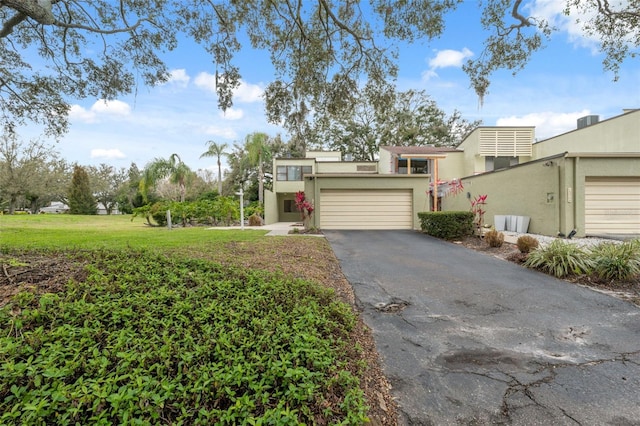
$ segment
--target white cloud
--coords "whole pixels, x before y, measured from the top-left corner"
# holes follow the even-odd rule
[[[111,101],[97,100],[88,110],[79,105],[75,104],[71,106],[69,115],[72,120],[75,119],[82,122],[89,123],[93,123],[97,122],[100,116],[126,116],[130,114],[131,108],[127,103],[116,100]]]
[[[458,68],[462,67],[464,60],[474,55],[468,48],[463,48],[462,52],[450,49],[438,51],[435,57],[429,60],[429,65],[432,71],[439,68],[454,67]]]
[[[496,126],[535,126],[535,137],[539,140],[551,137],[573,130],[577,128],[577,119],[592,113],[586,109],[578,112],[558,113],[549,111],[527,114],[523,116],[515,116],[503,117],[496,120]]]
[[[556,0],[537,0],[528,5],[528,14],[537,18],[543,19],[559,31],[566,32],[570,41],[579,46],[590,48],[594,54],[597,52],[598,44],[597,38],[587,35],[584,29],[585,23],[591,20],[596,14],[595,10],[590,11],[588,14],[574,6],[571,6],[569,16],[564,13],[566,3]]]
[[[261,101],[264,91],[259,85],[251,84],[241,80],[240,85],[234,92],[234,97],[240,102],[252,103]]]
[[[241,109],[230,108],[225,111],[220,111],[219,114],[220,117],[227,120],[238,120],[243,118],[244,116],[244,111]]]
[[[117,100],[108,101],[102,100],[98,100],[91,106],[91,111],[97,114],[103,114],[123,116],[129,115],[131,111],[131,107],[127,103]]]
[[[234,101],[246,103],[261,102],[264,91],[260,85],[252,84],[240,79],[240,84],[234,91]],[[210,92],[215,93],[216,91],[216,79],[214,75],[204,72],[199,73],[194,80],[195,85]]]
[[[117,159],[122,159],[127,157],[123,152],[118,149],[92,149],[90,155],[91,158],[100,158],[108,160]]]
[[[216,136],[228,139],[237,139],[237,133],[232,129],[228,127],[223,128],[216,126],[209,126],[204,129],[204,133],[208,135]]]
[[[216,91],[216,86],[215,75],[210,74],[205,72],[201,72],[195,77],[194,84],[198,87],[202,88],[213,93]]]
[[[75,119],[82,122],[88,123],[92,123],[96,121],[96,114],[89,110],[87,110],[79,105],[75,104],[70,106],[69,116],[72,121]]]
[[[190,76],[187,73],[185,69],[175,69],[170,72],[170,76],[168,82],[165,84],[172,84],[179,87],[183,88],[187,86],[190,80]]]
[[[447,68],[452,67],[457,68],[461,68],[465,60],[473,56],[473,52],[465,47],[460,51],[448,49],[437,51],[436,56],[428,60],[429,69],[422,72],[422,80],[426,81],[439,76],[435,71],[440,68]]]

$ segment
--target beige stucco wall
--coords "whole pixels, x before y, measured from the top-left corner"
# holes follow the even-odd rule
[[[393,165],[394,163],[392,159],[392,154],[388,151],[384,149],[380,149],[379,155],[378,166],[378,170],[380,174],[389,174],[393,173]]]
[[[318,159],[318,161],[341,161],[342,156],[340,151],[307,151],[305,156],[308,158]]]
[[[383,175],[382,174],[365,176],[360,175],[328,176],[316,176],[312,178],[305,177],[305,186],[304,190],[307,199],[311,199],[316,209],[312,217],[312,226],[319,227],[322,212],[318,209],[320,198],[320,190],[325,189],[410,189],[413,191],[413,217],[414,229],[419,229],[418,212],[428,210],[429,202],[427,195],[430,179],[430,175],[426,174],[418,175]]]
[[[278,212],[277,198],[275,193],[269,190],[265,190],[264,195],[264,214],[265,224],[270,224],[275,223],[279,221]]]
[[[640,152],[640,110],[636,110],[592,125],[584,128],[576,130],[533,144],[533,154],[535,158],[541,158],[563,152],[602,153],[621,153]]]
[[[485,222],[494,226],[494,215],[514,215],[530,217],[529,233],[555,236],[560,232],[567,234],[575,228],[579,237],[585,236],[585,183],[587,177],[628,177],[637,176],[640,169],[640,154],[635,156],[580,156],[574,153],[568,155],[534,161],[505,170],[470,176],[462,179],[464,189],[462,193],[455,196],[449,196],[442,199],[443,210],[470,210],[470,204],[467,194],[472,198],[480,195],[487,194]]]
[[[377,162],[359,162],[354,161],[350,162],[319,162],[315,164],[316,168],[315,173],[369,173],[369,174],[378,172]],[[358,166],[364,166],[372,169],[373,170],[358,171]]]
[[[542,162],[532,162],[505,170],[486,173],[461,179],[465,189],[458,195],[443,197],[442,202],[443,210],[470,210],[471,204],[468,196],[472,199],[480,195],[488,194],[487,201],[485,219],[486,224],[494,225],[494,215],[513,215],[530,217],[529,232],[547,235],[555,235],[560,231],[559,212],[562,201],[559,192],[560,175],[558,166],[552,167],[545,167]]]
[[[465,152],[448,152],[445,159],[438,159],[438,180],[450,180],[473,174],[468,172],[465,168]]]
[[[273,188],[273,192],[277,193],[302,191],[304,189],[304,185],[302,181],[281,181],[277,180],[277,166],[311,166],[314,174],[316,162],[313,158],[278,158],[273,160],[273,171],[274,175]]]

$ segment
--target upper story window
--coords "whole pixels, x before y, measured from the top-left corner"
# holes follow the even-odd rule
[[[410,163],[411,167],[410,174],[426,174],[430,173],[429,160],[425,159],[412,159]],[[407,159],[398,159],[398,167],[397,174],[408,174],[408,163]]]
[[[519,157],[502,157],[486,156],[485,159],[485,171],[492,171],[501,169],[505,169],[519,164]]]
[[[303,175],[308,174],[312,174],[312,166],[277,166],[277,170],[276,179],[279,181],[302,181]]]

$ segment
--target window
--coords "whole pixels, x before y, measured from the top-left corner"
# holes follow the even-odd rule
[[[295,205],[295,201],[293,200],[284,200],[284,206],[283,211],[286,213],[292,213],[296,211]]]
[[[429,160],[423,159],[411,159],[411,174],[429,174]],[[407,174],[407,167],[408,163],[407,159],[398,159],[398,174]]]
[[[312,173],[312,166],[277,166],[277,177],[276,177],[278,181],[302,181],[303,175]]]
[[[504,157],[498,156],[500,157],[486,156],[485,159],[485,171],[490,171],[509,168],[509,167],[514,166],[519,164],[519,157]]]

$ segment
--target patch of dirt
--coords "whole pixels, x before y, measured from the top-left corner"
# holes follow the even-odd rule
[[[627,281],[609,281],[599,280],[586,275],[567,277],[565,281],[581,285],[587,286],[597,291],[600,291],[621,299],[626,300],[640,306],[640,276]],[[501,247],[492,248],[483,240],[477,237],[467,237],[467,238],[452,242],[454,243],[479,252],[521,265],[526,261],[527,255],[520,252],[515,244],[505,242]]]
[[[82,281],[86,278],[85,265],[75,260],[60,254],[27,253],[18,255],[10,255],[0,254],[0,263],[2,271],[0,273],[0,307],[5,306],[14,295],[24,291],[29,291],[36,294],[55,293],[63,291],[70,280]]]

